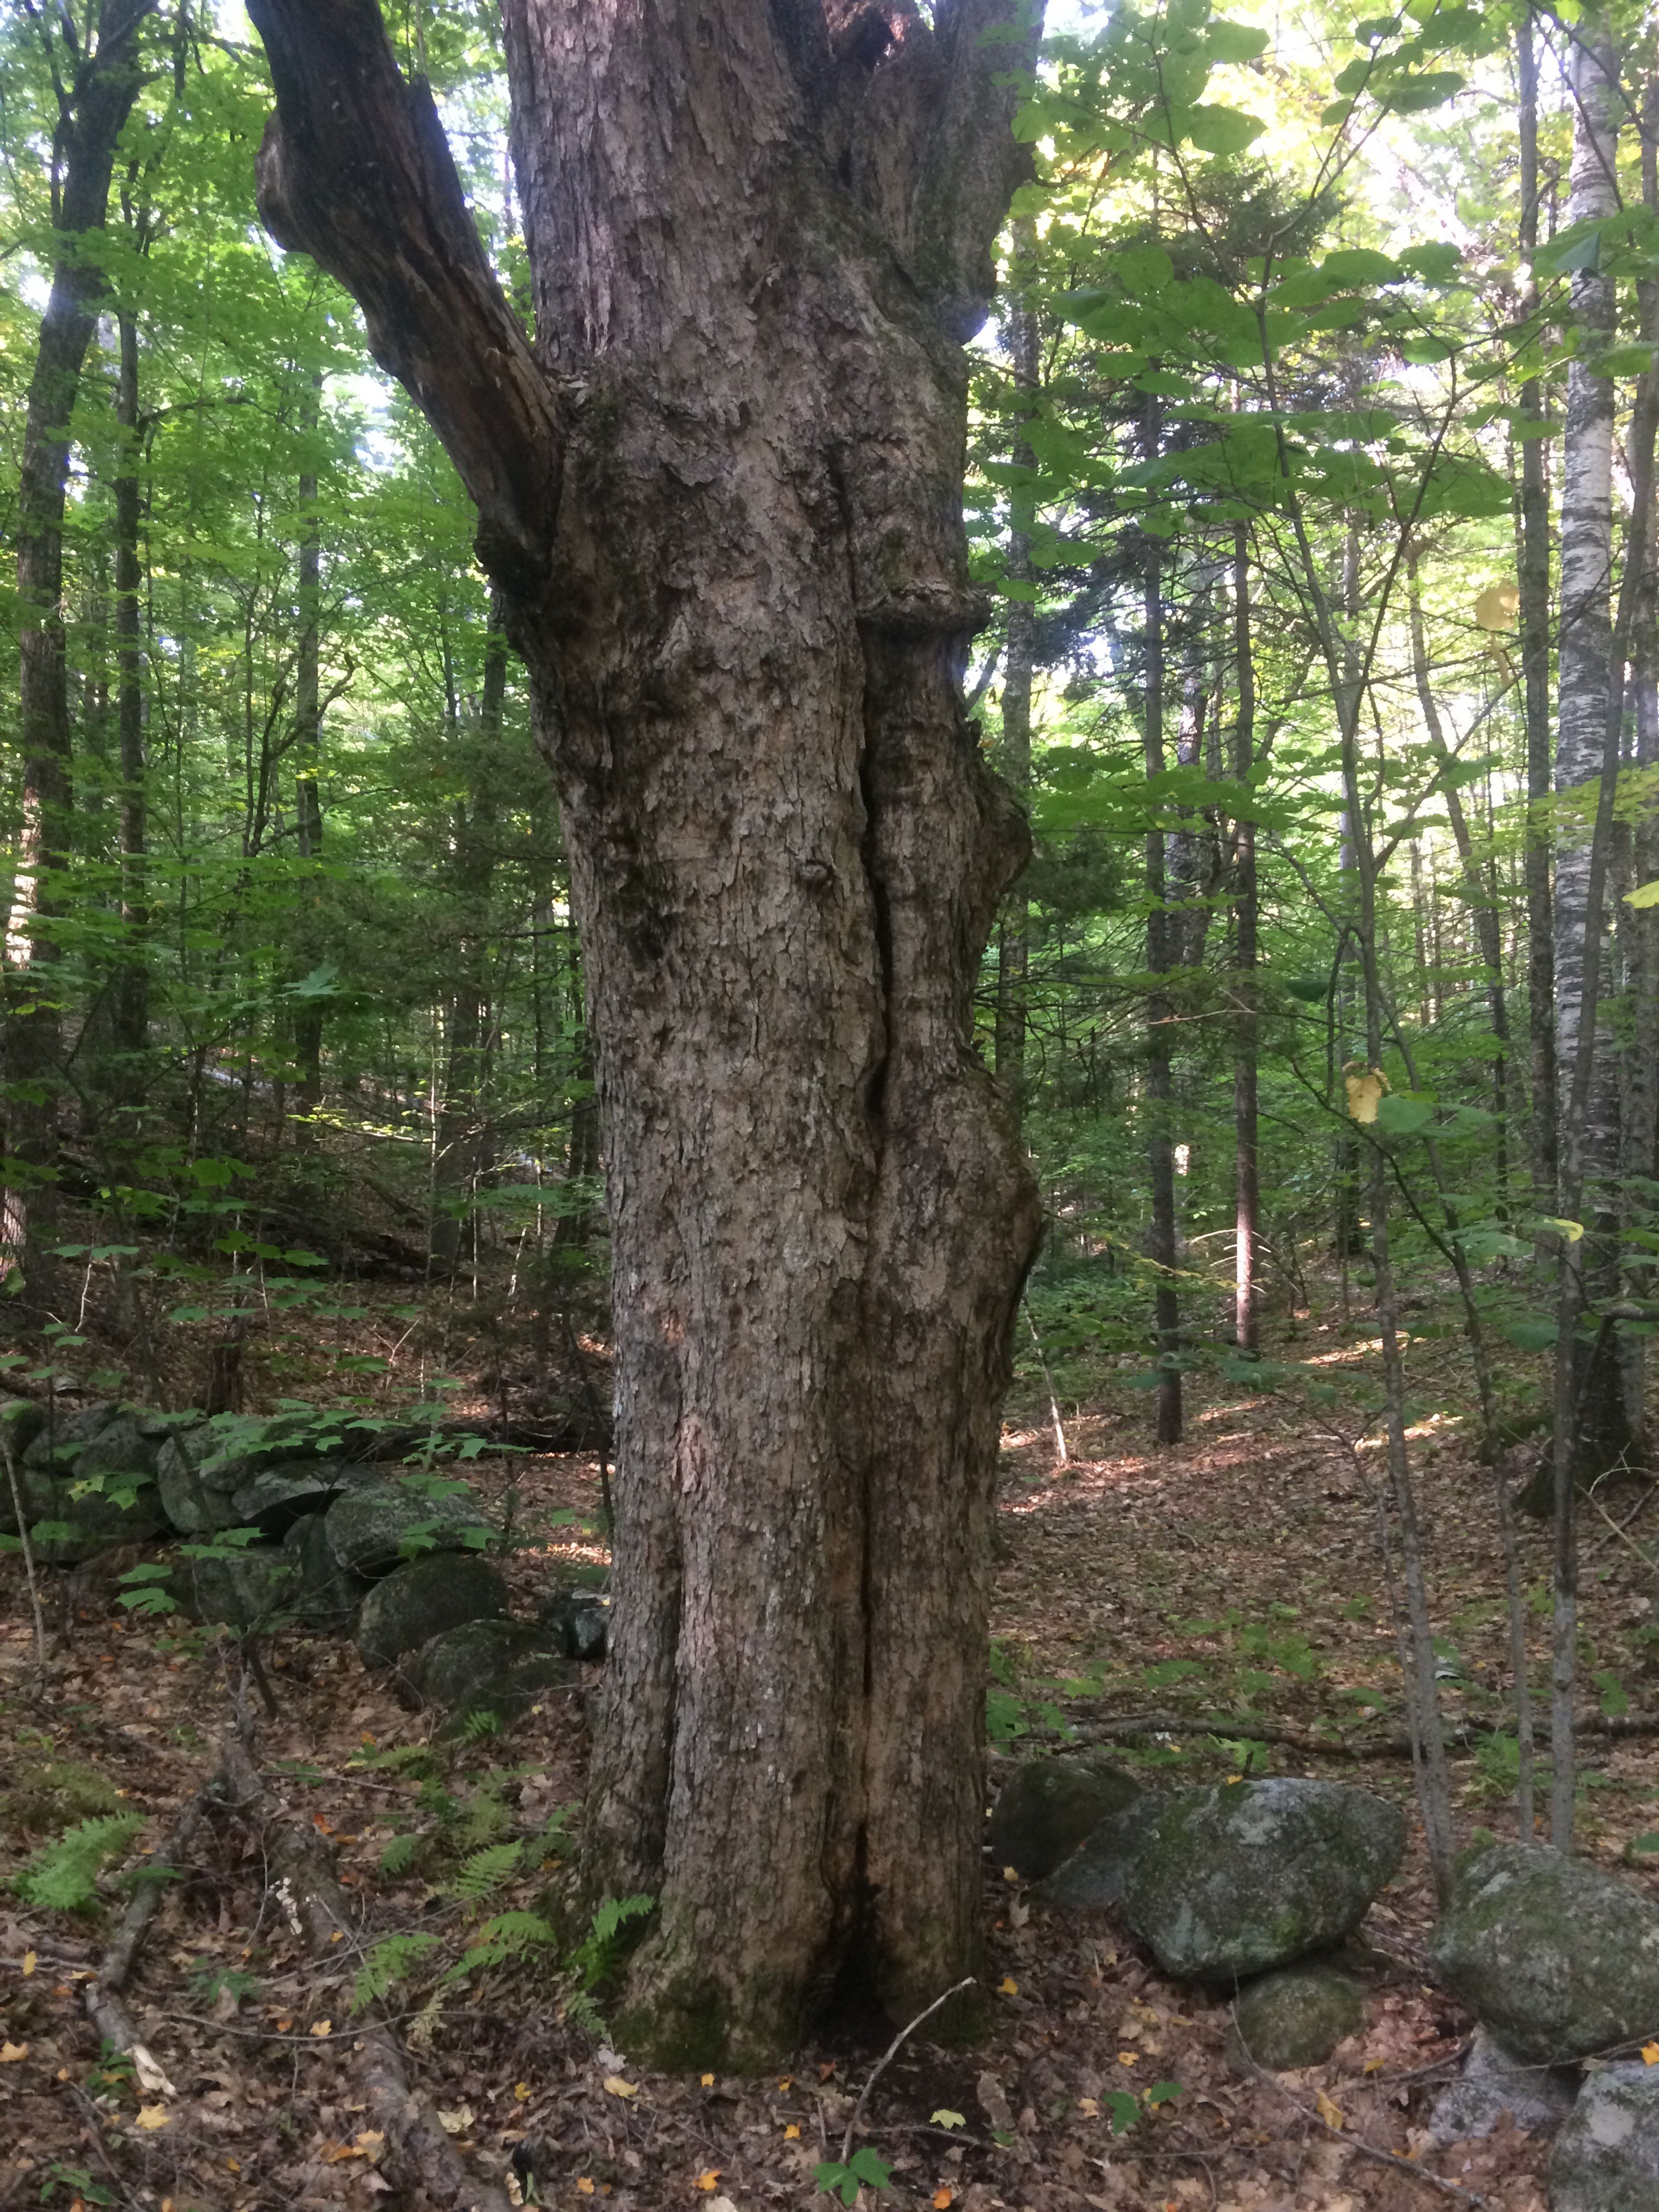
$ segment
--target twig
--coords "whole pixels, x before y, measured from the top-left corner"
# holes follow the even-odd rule
[[[44,1673],[47,1660],[46,1629],[26,1510],[9,1440],[0,1437],[0,1453],[3,1454],[33,1620],[37,1667]]]
[[[1370,2144],[1363,2137],[1331,2124],[1318,2112],[1304,2106],[1272,2074],[1255,2064],[1237,2031],[1236,2006],[1230,2008],[1233,2014],[1236,2042],[1252,2075],[1261,2083],[1273,2088],[1309,2124],[1373,2162],[1409,2176],[1434,2191],[1456,2201],[1484,2209],[1488,2199],[1442,2178],[1397,2154]]]
[[[1022,1297],[1022,1304],[1047,1389],[1055,1442],[1058,1465],[1063,1468],[1069,1464],[1067,1446],[1053,1376],[1028,1299]]]
[[[875,2084],[909,2036],[933,2014],[941,2008],[951,1998],[973,1985],[976,1978],[969,1975],[948,1989],[899,2031],[871,2073],[850,2116],[842,2144],[841,2164],[845,2166],[850,2159],[854,2136]]]

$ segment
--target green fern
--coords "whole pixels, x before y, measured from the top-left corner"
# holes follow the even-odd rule
[[[445,1976],[446,1982],[460,1979],[478,1968],[499,1965],[530,1948],[556,1944],[557,1931],[540,1916],[526,1911],[509,1911],[487,1919],[477,1931],[477,1940]]]
[[[406,1979],[417,1961],[438,1945],[438,1937],[429,1934],[391,1935],[371,1948],[354,1983],[350,2002],[354,2013],[386,1996],[395,1984]]]
[[[467,1850],[491,1841],[514,1825],[514,1811],[495,1790],[484,1785],[465,1799],[456,1838],[459,1847]]]
[[[523,1846],[517,1841],[508,1841],[488,1846],[468,1856],[450,1883],[451,1895],[463,1903],[479,1903],[503,1884],[518,1868]]]
[[[428,1839],[420,1831],[409,1831],[392,1837],[382,1850],[379,1863],[380,1872],[395,1878],[409,1872],[421,1858]]]
[[[143,1815],[130,1812],[89,1819],[76,1825],[33,1856],[13,1878],[15,1889],[26,1902],[36,1908],[70,1911],[85,1911],[97,1901],[96,1875],[110,1860],[122,1856],[143,1823]]]
[[[654,1909],[655,1899],[649,1895],[637,1894],[618,1899],[605,1899],[594,1912],[587,1936],[572,1955],[568,1963],[582,1992],[592,1993],[613,1974],[623,1948],[622,1932],[629,1923],[649,1914]]]

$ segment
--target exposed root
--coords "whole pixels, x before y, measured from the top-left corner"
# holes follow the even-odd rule
[[[389,2027],[369,2021],[353,2042],[353,2068],[363,2096],[366,2122],[385,2139],[380,2167],[408,2199],[430,2206],[433,2212],[512,2212],[505,2187],[472,2174],[426,2100],[411,2087],[403,2047]],[[240,1817],[258,1826],[276,1895],[289,1923],[319,1957],[329,1952],[337,1937],[356,1936],[357,1916],[336,1874],[333,1856],[319,1835],[289,1818],[266,1791],[244,1743],[234,1740],[227,1747],[225,1764]]]

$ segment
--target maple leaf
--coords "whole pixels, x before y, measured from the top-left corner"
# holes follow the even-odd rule
[[[1644,2063],[1650,2067],[1659,2063],[1659,2041],[1647,2043],[1641,2049],[1640,2055]]]
[[[1012,1977],[1005,1977],[999,1985],[999,1993],[1011,1996],[1018,1995],[1018,1985]]]
[[[168,2125],[170,2116],[166,2108],[158,2105],[141,2106],[137,2115],[137,2124],[141,2130],[155,2130]]]
[[[723,2169],[711,2168],[704,2171],[696,2177],[695,2185],[699,2191],[710,2193],[716,2188]]]

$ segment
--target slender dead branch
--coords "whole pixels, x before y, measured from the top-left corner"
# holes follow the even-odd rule
[[[910,2035],[951,1998],[973,1985],[975,1978],[969,1975],[946,1990],[898,2032],[872,2071],[849,2118],[842,2144],[841,2162],[843,2166],[848,2162],[858,2128],[875,2084]]]

